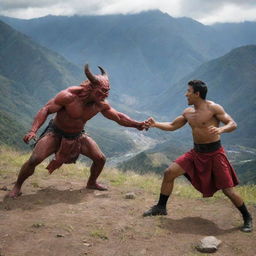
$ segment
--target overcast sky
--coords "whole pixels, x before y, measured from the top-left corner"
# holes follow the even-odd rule
[[[0,15],[2,15],[24,19],[28,19],[50,15],[93,15],[116,14],[123,14],[136,13],[154,9],[158,9],[174,17],[182,17],[184,16],[192,18],[204,24],[211,24],[217,22],[233,22],[256,21],[256,0],[0,0]]]

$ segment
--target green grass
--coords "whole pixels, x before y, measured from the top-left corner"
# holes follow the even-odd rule
[[[103,240],[108,240],[108,237],[106,233],[103,229],[96,229],[91,231],[90,232],[90,236],[94,237],[95,238],[99,238]]]
[[[110,186],[138,188],[143,190],[148,193],[159,194],[162,179],[159,175],[151,173],[141,175],[131,171],[127,172],[122,172],[115,168],[105,168],[102,173],[99,179],[110,184]],[[47,170],[45,169],[48,164],[49,160],[46,160],[38,166],[34,175],[35,180],[32,185],[37,188],[41,178],[45,179],[53,177],[66,180],[70,178],[79,179],[87,179],[91,169],[83,163],[79,162],[76,164],[64,165],[59,169],[55,170],[53,174],[49,176]],[[16,177],[22,164],[28,159],[30,154],[16,151],[6,146],[0,146],[0,178],[3,178],[8,175]],[[176,179],[173,194],[177,196],[189,198],[201,198],[202,195],[183,179]],[[252,204],[256,204],[256,185],[247,185],[243,186],[237,186],[236,190],[242,197],[246,203]],[[220,190],[213,197],[208,199],[210,203],[212,200],[216,200],[226,198]]]

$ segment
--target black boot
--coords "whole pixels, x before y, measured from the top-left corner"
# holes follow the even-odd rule
[[[151,216],[162,215],[167,215],[167,210],[165,206],[155,205],[148,210],[149,211],[144,212],[143,217]]]
[[[253,229],[252,220],[251,214],[249,213],[247,208],[244,203],[239,207],[237,207],[238,209],[241,213],[243,217],[244,223],[245,224],[241,227],[241,231],[246,232],[252,232]]]
[[[252,232],[253,229],[252,218],[251,216],[248,216],[243,218],[244,220],[244,224],[241,228],[240,230],[243,232]]]

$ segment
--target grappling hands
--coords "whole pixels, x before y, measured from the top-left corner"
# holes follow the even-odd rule
[[[156,122],[154,118],[152,117],[150,117],[145,121],[147,129],[151,128],[149,127],[154,127]]]
[[[136,128],[139,130],[147,130],[151,127],[154,127],[155,121],[151,116],[150,118],[149,118],[143,122],[141,122],[139,126]]]

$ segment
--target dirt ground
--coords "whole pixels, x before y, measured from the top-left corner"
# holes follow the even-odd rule
[[[217,200],[212,203],[205,199],[188,199],[173,195],[168,204],[168,216],[143,218],[142,213],[155,203],[157,196],[136,188],[116,186],[110,187],[109,191],[103,192],[83,189],[84,181],[76,179],[60,180],[53,176],[48,179],[41,179],[38,184],[33,182],[33,177],[25,182],[23,189],[23,195],[16,199],[5,198],[7,191],[0,190],[0,256],[80,256],[84,255],[97,256],[160,256],[185,255],[192,256],[204,254],[200,253],[195,249],[195,245],[205,236],[214,236],[222,241],[220,248],[214,255],[223,256],[243,255],[250,256],[256,256],[256,232],[248,233],[243,233],[238,229],[242,222],[240,215],[228,200]],[[7,177],[0,181],[0,188],[6,185],[9,190],[15,177]],[[135,192],[135,199],[124,199],[127,192]],[[254,205],[249,205],[249,209],[256,219],[256,209]]]

